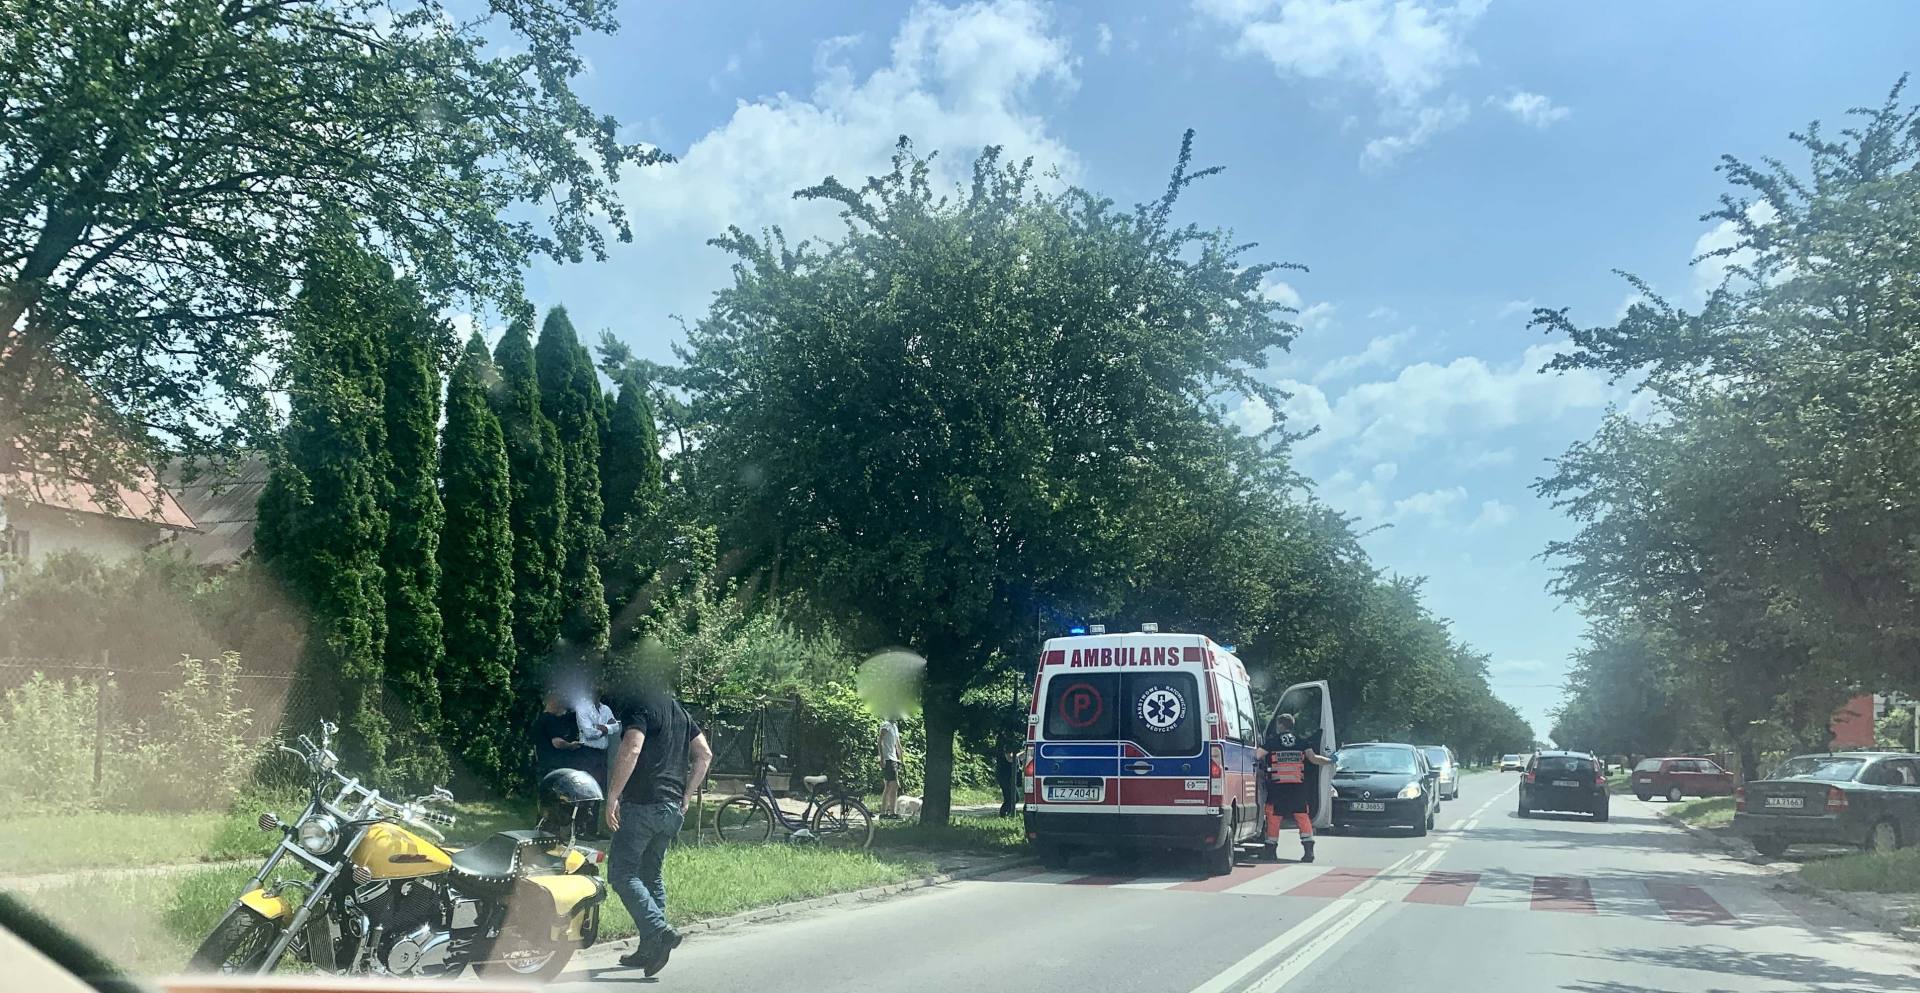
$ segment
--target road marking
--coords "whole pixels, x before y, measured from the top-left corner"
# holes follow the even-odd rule
[[[1170,888],[1184,891],[1217,892],[1236,887],[1287,867],[1288,863],[1261,863],[1250,866],[1236,867],[1229,875],[1182,882]]]
[[[1287,896],[1318,898],[1337,898],[1345,896],[1358,887],[1374,878],[1381,871],[1369,868],[1352,867],[1332,869],[1319,877],[1287,890]]]
[[[1404,902],[1449,906],[1464,906],[1480,877],[1475,873],[1443,872],[1431,872],[1405,897]]]
[[[1649,894],[1665,911],[1670,919],[1683,923],[1727,923],[1734,919],[1732,914],[1699,887],[1663,881],[1651,881],[1646,884]]]
[[[1540,876],[1533,879],[1531,905],[1533,910],[1568,912],[1591,914],[1596,913],[1590,885],[1587,880],[1578,878]]]
[[[1319,931],[1340,916],[1349,912],[1358,905],[1343,900],[1330,904],[1284,931],[1262,946],[1194,989],[1191,993],[1221,993],[1238,983],[1257,968],[1302,937]]]
[[[1383,903],[1366,903],[1358,906],[1355,910],[1329,925],[1311,940],[1291,953],[1274,969],[1249,987],[1248,993],[1273,993],[1282,989],[1328,951],[1337,946],[1350,933],[1366,920],[1384,907]]]

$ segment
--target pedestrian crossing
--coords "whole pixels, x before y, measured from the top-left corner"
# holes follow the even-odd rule
[[[1200,892],[1246,897],[1282,897],[1471,908],[1478,910],[1538,912],[1605,917],[1629,917],[1694,925],[1753,926],[1804,926],[1800,917],[1756,885],[1705,884],[1620,877],[1539,876],[1496,871],[1469,872],[1426,869],[1346,867],[1321,864],[1266,863],[1237,867],[1229,876],[1207,877],[1047,871],[1031,867],[1006,870],[983,878],[990,882],[1138,890]]]

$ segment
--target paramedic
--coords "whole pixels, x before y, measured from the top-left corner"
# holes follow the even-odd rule
[[[1319,736],[1297,733],[1293,716],[1283,713],[1275,716],[1263,744],[1262,760],[1266,777],[1266,830],[1263,856],[1268,861],[1277,861],[1277,843],[1283,818],[1290,816],[1297,826],[1303,850],[1301,861],[1308,864],[1314,861],[1314,843],[1310,810],[1315,770],[1309,770],[1308,765],[1327,765],[1331,759],[1319,754]]]

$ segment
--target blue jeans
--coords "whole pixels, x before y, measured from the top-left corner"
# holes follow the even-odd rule
[[[665,912],[667,896],[662,873],[666,851],[680,830],[684,815],[678,802],[642,804],[620,801],[620,825],[609,846],[608,879],[634,921],[639,933],[639,944],[643,947],[653,944],[669,927]]]

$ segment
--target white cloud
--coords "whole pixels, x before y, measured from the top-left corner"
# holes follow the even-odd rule
[[[1502,319],[1519,314],[1530,313],[1535,307],[1535,302],[1533,298],[1510,300],[1502,304],[1496,311],[1496,317]]]
[[[1468,468],[1485,468],[1509,465],[1515,460],[1516,451],[1512,446],[1482,452],[1470,458],[1467,463]]]
[[[1394,462],[1375,463],[1365,476],[1343,468],[1315,485],[1314,491],[1321,500],[1338,511],[1359,519],[1363,528],[1386,521],[1388,505],[1384,489],[1397,476],[1398,468]]]
[[[628,172],[619,188],[631,216],[634,243],[610,246],[613,268],[541,266],[544,289],[574,305],[575,319],[584,327],[613,326],[648,354],[664,358],[674,313],[694,320],[704,313],[712,292],[728,282],[729,257],[703,243],[735,224],[752,233],[776,223],[793,239],[838,234],[842,226],[837,205],[794,200],[793,192],[833,175],[851,187],[887,170],[897,136],[909,135],[920,155],[936,152],[933,181],[947,187],[965,178],[980,147],[1003,145],[1005,161],[1034,157],[1036,176],[1056,168],[1069,182],[1079,177],[1079,160],[1046,120],[1053,101],[1074,90],[1078,61],[1048,9],[1033,0],[985,0],[946,7],[922,2],[903,17],[878,67],[861,73],[849,66],[853,49],[871,50],[873,41],[852,35],[827,40],[815,48],[814,77],[804,90],[738,101],[727,119],[676,151],[678,163]],[[605,282],[608,270],[635,273],[613,293]]]
[[[793,192],[832,175],[853,186],[886,169],[897,135],[909,135],[922,154],[937,150],[936,180],[953,183],[965,175],[977,149],[1002,143],[1010,160],[1034,155],[1039,171],[1058,166],[1069,175],[1077,171],[1077,159],[1051,131],[1032,104],[1041,88],[1071,89],[1077,64],[1043,8],[1028,0],[999,0],[948,8],[930,5],[915,6],[893,38],[889,63],[860,79],[837,57],[856,39],[832,38],[820,48],[813,92],[803,97],[783,92],[757,101],[739,101],[730,119],[686,148],[675,165],[633,171],[622,185],[625,202],[633,206],[636,229],[671,224],[710,237],[734,222],[748,229],[776,222],[802,234],[838,230],[838,211],[791,198]]]
[[[1467,529],[1471,532],[1481,532],[1497,529],[1511,522],[1517,513],[1514,507],[1497,499],[1491,499],[1482,502],[1477,516]]]
[[[1352,81],[1369,86],[1385,100],[1409,106],[1439,86],[1450,72],[1475,60],[1464,42],[1464,33],[1487,5],[1481,1],[1447,5],[1418,0],[1195,0],[1201,10],[1238,31],[1235,50],[1265,57],[1281,75],[1310,79]]]
[[[1570,109],[1556,104],[1545,95],[1524,91],[1515,91],[1504,99],[1490,97],[1487,102],[1504,110],[1526,125],[1541,129],[1546,128],[1570,115]]]
[[[1390,335],[1374,337],[1362,351],[1337,358],[1327,363],[1313,375],[1313,380],[1317,383],[1341,377],[1364,368],[1389,365],[1401,346],[1413,337],[1411,330]]]
[[[1241,403],[1228,413],[1228,421],[1241,429],[1244,433],[1257,435],[1272,426],[1274,422],[1274,414],[1272,408],[1264,401],[1257,397],[1243,397]]]
[[[1298,310],[1303,300],[1297,290],[1288,283],[1268,276],[1263,279],[1260,288],[1261,295],[1270,301]]]
[[[1388,167],[1435,136],[1463,124],[1471,114],[1466,102],[1456,97],[1439,104],[1421,107],[1407,114],[1389,114],[1390,121],[1401,121],[1404,129],[1398,133],[1380,136],[1369,141],[1361,153],[1361,167],[1369,171],[1379,171]]]
[[[1096,39],[1096,49],[1098,53],[1104,55],[1110,52],[1113,39],[1113,33],[1110,26],[1103,22],[1096,25],[1095,29]]]
[[[1725,255],[1705,257],[1710,252],[1732,249],[1739,243],[1739,232],[1733,221],[1722,220],[1697,239],[1693,247],[1693,254],[1697,260],[1693,265],[1693,288],[1697,297],[1702,300],[1713,290],[1719,287],[1733,267],[1751,264],[1756,256],[1751,249],[1740,249]],[[1776,219],[1777,211],[1766,201],[1754,201],[1745,211],[1747,219],[1754,224],[1766,225]]]
[[[1621,397],[1623,388],[1608,385],[1603,374],[1588,369],[1545,375],[1538,370],[1563,349],[1565,345],[1540,344],[1529,347],[1513,363],[1495,364],[1471,355],[1442,364],[1423,362],[1403,367],[1394,379],[1358,384],[1333,399],[1315,385],[1289,381],[1278,384],[1294,394],[1285,407],[1290,426],[1301,428],[1318,425],[1319,432],[1295,446],[1303,457],[1335,445],[1343,453],[1365,457],[1389,455],[1411,450],[1429,438],[1463,438],[1520,424],[1551,420],[1573,410],[1593,410]]]
[[[1325,330],[1332,325],[1337,305],[1324,301],[1320,301],[1301,309],[1295,320],[1304,331],[1313,332]]]
[[[1380,305],[1370,309],[1366,315],[1367,319],[1382,320],[1392,320],[1398,318],[1398,311],[1391,307]]]
[[[1497,675],[1517,675],[1540,674],[1550,671],[1552,667],[1544,661],[1533,659],[1504,659],[1492,663],[1489,668],[1491,673]]]
[[[1424,518],[1439,520],[1450,516],[1453,510],[1466,501],[1468,494],[1463,486],[1419,492],[1393,502],[1391,517],[1397,521]]]

